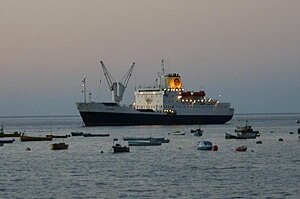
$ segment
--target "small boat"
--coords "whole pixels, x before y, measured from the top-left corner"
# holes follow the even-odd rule
[[[213,146],[211,141],[199,141],[197,149],[200,150],[212,150]]]
[[[46,135],[46,137],[59,138],[67,138],[71,136],[69,135],[55,135],[49,134],[51,135]]]
[[[247,150],[247,146],[241,145],[243,146],[238,146],[236,149],[236,151],[241,152],[245,152]]]
[[[37,136],[27,136],[23,134],[25,133],[22,133],[20,137],[20,138],[22,142],[25,141],[52,141],[52,137],[49,137],[45,136],[47,137]]]
[[[262,141],[256,141],[256,144],[262,144]]]
[[[68,149],[68,146],[70,145],[63,143],[65,142],[60,142],[62,143],[55,143],[51,144],[51,149],[54,150],[64,150]]]
[[[142,141],[157,141],[163,143],[169,143],[170,141],[170,139],[167,139],[163,137],[123,137],[123,140],[126,141],[130,140],[135,141],[139,140]]]
[[[259,131],[254,131],[251,126],[247,125],[247,120],[245,126],[237,126],[234,134],[229,133],[225,133],[225,139],[255,139],[260,136]]]
[[[71,135],[74,136],[83,136],[83,132],[75,131],[76,132],[71,132]]]
[[[15,142],[15,139],[0,139],[0,143],[6,144],[7,143],[11,143]]]
[[[87,133],[83,133],[83,137],[107,137],[110,135],[108,134],[95,134]]]
[[[178,130],[172,133],[175,135],[185,135],[186,132],[184,131],[178,131]]]
[[[3,126],[2,124],[0,131],[0,137],[20,137],[21,133],[20,132],[8,133],[4,133]]]
[[[117,144],[119,143],[115,144],[116,145],[112,146],[114,154],[115,153],[129,152],[130,150],[129,146],[121,146],[121,144]]]
[[[296,123],[300,123],[300,120],[297,120]]]
[[[203,130],[199,128],[200,129],[193,130],[193,132],[194,136],[198,136],[199,137],[203,135]],[[192,131],[192,130],[191,129],[191,131]]]
[[[144,140],[146,141],[138,140],[134,141],[132,140],[128,140],[128,145],[131,146],[158,146],[162,144],[161,142],[157,141],[149,140],[151,141]]]

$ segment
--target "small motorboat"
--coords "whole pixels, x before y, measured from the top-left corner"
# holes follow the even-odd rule
[[[15,139],[0,139],[0,143],[7,144],[7,143],[11,143],[15,142]]]
[[[0,131],[0,137],[20,137],[21,133],[20,132],[8,133],[4,133],[3,125],[2,124]]]
[[[172,133],[175,135],[185,135],[186,132],[184,131],[178,131],[178,130]]]
[[[229,133],[225,133],[225,139],[255,139],[260,136],[259,131],[254,131],[252,127],[252,126],[247,125],[247,120],[245,126],[237,126],[234,132],[234,134]]]
[[[63,143],[65,142],[60,142],[62,143],[55,143],[51,144],[51,149],[54,150],[64,150],[68,149],[68,146],[70,145]]]
[[[70,135],[75,136],[83,136],[83,132],[77,131],[75,131],[70,133],[72,134]]]
[[[199,141],[197,149],[200,150],[212,150],[213,147],[212,142],[208,141]]]
[[[114,154],[115,153],[130,152],[130,150],[129,146],[120,146],[122,145],[118,143],[116,144],[113,146],[112,146]]]
[[[194,135],[194,136],[198,136],[199,137],[203,135],[203,130],[199,128],[198,129],[192,130],[191,129],[191,133],[195,134]]]
[[[238,146],[235,150],[238,152],[245,152],[247,150],[247,146],[241,145],[243,146]]]
[[[256,141],[256,144],[262,144],[262,141]]]
[[[107,137],[109,136],[108,132],[107,134],[95,134],[87,133],[83,133],[83,137]]]

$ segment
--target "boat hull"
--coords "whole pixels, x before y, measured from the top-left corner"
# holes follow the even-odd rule
[[[22,142],[29,141],[52,141],[52,137],[40,137],[26,136],[22,135],[21,134],[20,139]]]
[[[174,115],[158,114],[136,113],[107,112],[89,112],[79,111],[85,125],[86,126],[115,126],[138,125],[178,125],[201,124],[223,124],[227,122],[233,118],[233,114],[227,115]]]

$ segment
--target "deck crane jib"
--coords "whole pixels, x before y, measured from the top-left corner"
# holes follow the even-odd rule
[[[121,82],[117,82],[112,78],[111,74],[110,74],[102,61],[100,61],[102,68],[110,90],[112,94],[112,101],[117,103],[119,104],[122,100],[124,92],[127,87],[129,81],[132,74],[135,63],[133,63],[127,72],[122,79],[122,81]]]

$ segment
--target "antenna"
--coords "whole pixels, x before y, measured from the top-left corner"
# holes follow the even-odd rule
[[[86,76],[83,76],[82,84],[83,83],[82,85],[83,87],[82,93],[83,92],[84,103],[86,103]]]
[[[164,60],[162,58],[162,75],[164,76],[165,69],[164,66]]]

